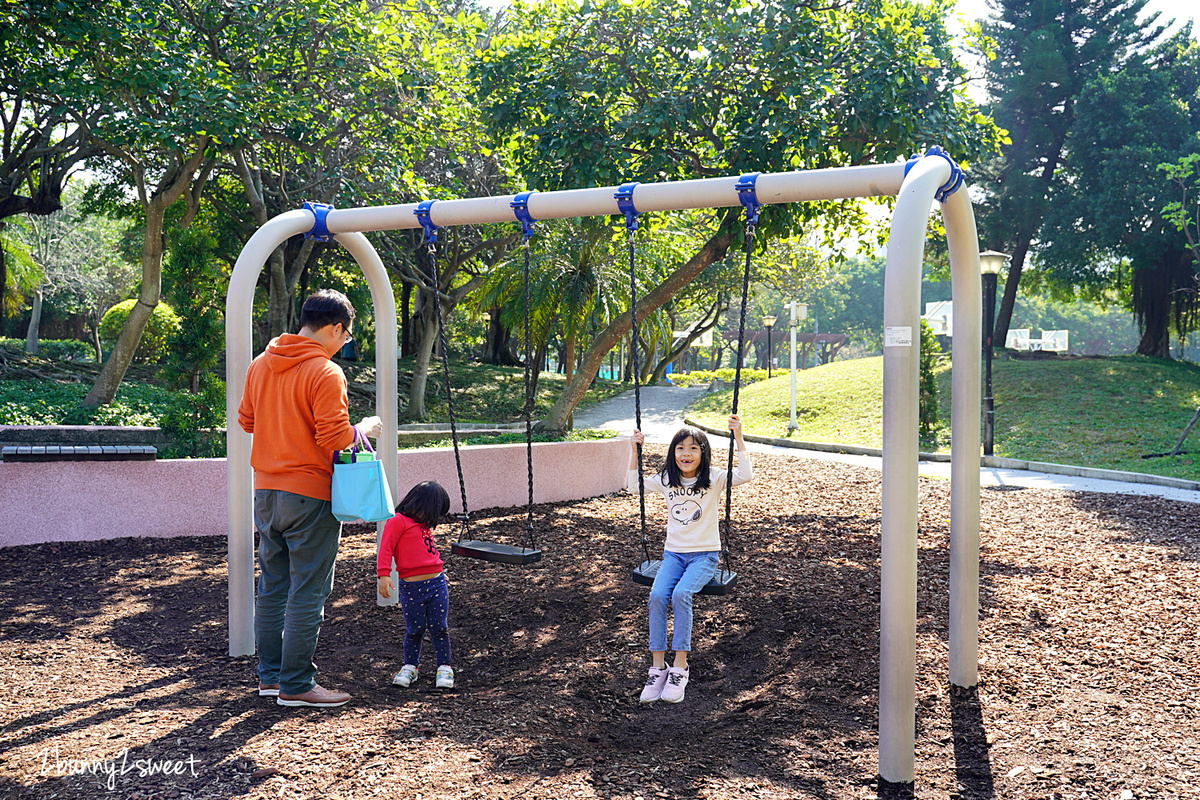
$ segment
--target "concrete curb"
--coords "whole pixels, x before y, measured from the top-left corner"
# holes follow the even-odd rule
[[[1013,469],[1091,479],[1154,485],[1200,492],[1200,482],[1142,473],[1122,471],[980,455],[980,468]],[[744,434],[745,440],[775,446],[824,452],[881,457],[882,449],[855,445],[807,442]],[[935,462],[950,462],[950,455],[946,453],[919,453],[919,460]],[[708,433],[727,436],[726,431],[707,426],[685,416],[685,423],[701,429]]]

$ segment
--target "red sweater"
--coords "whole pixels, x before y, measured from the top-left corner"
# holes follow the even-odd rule
[[[391,561],[395,560],[400,580],[412,576],[441,572],[443,568],[443,563],[431,537],[430,529],[401,514],[396,514],[384,527],[377,558],[377,577],[391,576]]]
[[[241,428],[253,435],[251,462],[255,476],[255,488],[282,490],[321,500],[330,500],[333,452],[350,446],[354,439],[354,431],[348,418],[345,376],[318,341],[294,334],[284,334],[270,342],[265,352],[255,359],[248,368],[244,393],[238,411]]]

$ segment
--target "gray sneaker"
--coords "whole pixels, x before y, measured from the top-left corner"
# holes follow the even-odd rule
[[[639,702],[644,703],[651,703],[657,701],[660,697],[667,680],[667,667],[659,668],[650,667],[648,673],[648,677],[640,696]]]
[[[394,677],[392,683],[395,685],[405,688],[409,687],[417,678],[419,674],[417,666],[405,664],[402,668]]]
[[[680,703],[684,698],[685,691],[689,676],[689,670],[672,667],[667,670],[665,686],[662,690],[661,699],[666,702],[673,703]]]

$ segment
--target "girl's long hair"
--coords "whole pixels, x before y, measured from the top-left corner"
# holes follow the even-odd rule
[[[425,481],[413,486],[396,507],[396,512],[405,516],[430,529],[436,527],[444,515],[448,513],[450,506],[450,499],[445,489],[435,481]]]
[[[710,489],[711,447],[705,432],[695,427],[685,426],[674,435],[669,445],[665,466],[660,472],[665,484],[672,487],[682,487],[682,476],[676,463],[674,453],[675,447],[690,436],[701,449],[700,465],[697,471],[695,489]]]

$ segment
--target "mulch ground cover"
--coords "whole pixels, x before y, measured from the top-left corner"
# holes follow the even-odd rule
[[[223,536],[36,545],[0,550],[0,669],[6,696],[0,711],[0,798],[633,798],[864,798],[893,792],[877,783],[880,473],[828,462],[757,456],[755,482],[733,493],[734,540],[740,587],[735,597],[697,599],[691,683],[683,704],[639,706],[638,695],[647,664],[645,590],[626,579],[639,556],[638,497],[625,494],[535,507],[535,523],[546,558],[524,569],[447,557],[458,689],[440,694],[432,688],[432,663],[424,662],[419,687],[403,690],[389,684],[401,661],[402,614],[374,604],[374,527],[347,526],[317,656],[322,684],[352,692],[353,702],[338,710],[288,709],[255,694],[254,658],[227,656],[225,544]],[[1196,645],[1200,505],[1138,497],[1018,490],[982,491],[980,681],[977,690],[952,690],[946,679],[949,485],[921,480],[915,796],[923,798],[1172,798],[1200,796],[1200,659]],[[494,509],[472,514],[477,537],[517,540],[525,526],[524,509]],[[661,542],[663,503],[650,496],[651,537]],[[663,449],[650,446],[651,463],[661,463]],[[437,531],[443,542],[457,534],[448,525]]]

